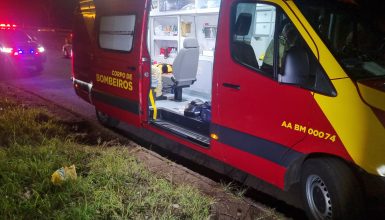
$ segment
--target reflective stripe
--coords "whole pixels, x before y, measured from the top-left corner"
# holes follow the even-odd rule
[[[93,89],[92,90],[92,95],[94,99],[99,101],[110,105],[116,107],[130,112],[135,114],[139,115],[139,102],[135,102],[127,99],[112,95]]]
[[[255,136],[238,131],[215,124],[211,124],[211,133],[217,134],[219,138],[218,141],[222,143],[232,147],[251,154],[265,159],[284,167],[287,167],[293,162],[304,155],[300,152],[298,152],[286,146],[263,139],[259,138]]]

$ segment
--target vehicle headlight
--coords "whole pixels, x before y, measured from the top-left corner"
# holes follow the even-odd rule
[[[43,53],[45,50],[46,49],[42,46],[40,46],[37,48],[39,53]]]
[[[12,53],[13,52],[13,48],[4,47],[0,47],[0,51],[4,53]]]
[[[385,165],[383,165],[377,168],[377,172],[380,176],[385,177]]]

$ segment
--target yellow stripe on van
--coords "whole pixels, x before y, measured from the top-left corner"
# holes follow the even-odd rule
[[[313,53],[319,61],[328,75],[330,79],[335,79],[346,78],[348,77],[337,61],[335,59],[323,42],[316,32],[313,30],[312,26],[308,23],[306,19],[302,14],[293,1],[287,1],[284,3],[280,1],[279,4],[293,23],[309,47]],[[277,3],[273,1],[269,1],[269,2]],[[319,55],[322,54],[322,56]]]
[[[333,127],[345,148],[356,164],[370,173],[378,175],[377,170],[378,167],[385,165],[385,129],[372,110],[361,98],[355,85],[345,72],[332,54],[302,14],[293,1],[279,1],[265,0],[268,2],[279,4],[286,13],[321,64],[337,91],[337,97],[330,97],[314,93],[314,97],[319,106]],[[378,98],[373,90],[365,88],[365,96],[371,97],[367,99],[372,100],[378,103],[377,99],[384,99],[378,95]],[[381,110],[385,104],[380,104]]]
[[[149,97],[152,109],[153,109],[153,120],[156,120],[157,118],[157,109],[153,93],[153,92],[152,88],[149,93]]]
[[[320,63],[335,87],[337,92],[337,97],[330,97],[314,93],[314,97],[319,106],[337,133],[338,136],[355,163],[370,173],[378,175],[377,170],[378,167],[385,165],[385,129],[372,110],[361,98],[355,85],[342,68],[329,50],[296,6],[293,1],[279,1],[279,3],[298,30]],[[384,94],[380,95],[369,88],[365,88],[364,92],[368,99],[379,104],[378,99],[384,100]],[[384,109],[385,102],[383,100],[381,104],[375,105]]]
[[[373,112],[371,108],[363,102],[358,93],[357,89],[354,84],[350,79],[342,79],[338,80],[334,80],[333,83],[338,93],[338,97],[329,97],[317,94],[314,97],[320,107],[337,133],[343,144],[355,163],[370,173],[377,174],[377,168],[385,164],[385,129]]]
[[[358,82],[358,87],[361,94],[361,95],[366,102],[372,106],[382,110],[385,111],[385,91],[380,91],[376,89],[370,87],[366,85],[359,83]]]

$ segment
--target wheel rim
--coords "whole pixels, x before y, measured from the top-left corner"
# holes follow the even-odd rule
[[[311,211],[313,216],[318,220],[328,219],[332,219],[332,205],[330,195],[325,183],[324,182],[319,176],[315,175],[312,175],[307,178],[306,185],[306,195],[309,207]]]

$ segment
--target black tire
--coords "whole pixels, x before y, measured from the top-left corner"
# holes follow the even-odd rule
[[[319,158],[317,159],[308,159],[305,163],[301,173],[301,191],[306,213],[309,219],[319,220],[330,219],[336,220],[337,219],[362,219],[362,215],[364,210],[363,198],[364,199],[362,188],[361,188],[357,178],[351,168],[350,168],[340,160],[333,158]]]
[[[119,120],[113,118],[107,114],[100,111],[96,109],[96,115],[99,122],[104,126],[109,128],[113,128],[119,125]]]

